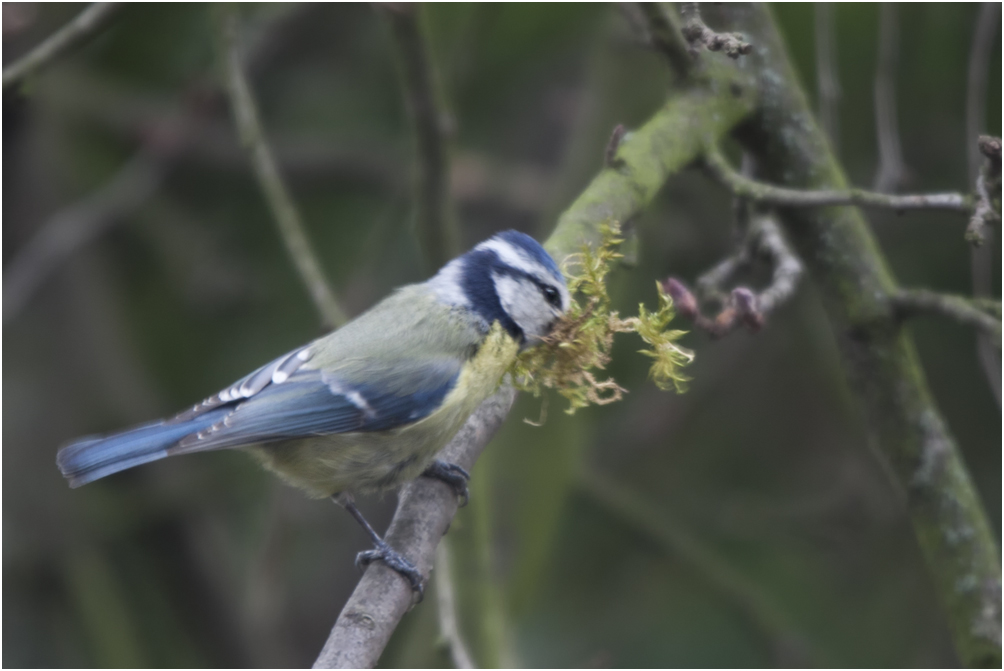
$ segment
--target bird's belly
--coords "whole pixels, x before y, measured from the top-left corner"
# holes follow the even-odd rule
[[[319,499],[341,492],[364,493],[386,490],[419,476],[478,406],[492,394],[518,351],[518,344],[496,324],[471,361],[463,369],[457,383],[437,410],[420,421],[385,431],[320,435],[256,445],[249,449],[262,460],[264,465],[285,480]]]

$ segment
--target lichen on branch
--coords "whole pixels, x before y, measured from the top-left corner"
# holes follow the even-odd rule
[[[638,352],[654,359],[649,375],[661,390],[673,388],[679,393],[685,391],[688,379],[681,370],[694,359],[694,353],[676,343],[686,332],[667,329],[675,314],[671,297],[659,290],[659,307],[652,313],[640,303],[638,316],[623,319],[612,309],[605,281],[613,263],[623,256],[616,250],[622,240],[618,222],[608,222],[601,225],[601,242],[595,249],[586,244],[581,251],[566,258],[562,266],[573,298],[569,308],[548,336],[542,337],[539,344],[522,352],[510,370],[516,389],[538,396],[546,389],[554,389],[569,401],[568,414],[589,405],[605,405],[620,400],[627,391],[612,378],[598,379],[595,372],[604,370],[609,361],[615,333],[636,332],[649,347]]]

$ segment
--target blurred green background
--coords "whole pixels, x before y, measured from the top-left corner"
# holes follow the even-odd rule
[[[210,453],[159,462],[71,492],[53,464],[57,446],[78,435],[108,431],[175,412],[319,333],[317,316],[283,249],[220,96],[209,6],[144,4],[126,7],[106,32],[3,101],[3,255],[6,286],[11,262],[43,225],[126,171],[150,178],[118,188],[135,202],[93,227],[91,239],[57,264],[10,320],[5,292],[3,379],[3,666],[302,666],[311,664],[358,576],[351,561],[367,540],[346,513],[284,487],[240,453]],[[475,469],[471,505],[459,512],[449,536],[463,632],[478,664],[534,666],[956,666],[948,630],[897,490],[864,436],[858,407],[845,386],[827,319],[808,280],[761,332],[712,342],[698,333],[686,337],[697,353],[690,392],[681,396],[655,390],[632,335],[618,343],[610,373],[631,392],[622,403],[566,416],[554,397],[542,429],[521,421],[539,416],[541,401],[523,397]],[[455,121],[453,189],[465,247],[507,227],[546,239],[557,216],[601,166],[606,141],[614,125],[638,126],[658,108],[671,82],[667,66],[639,43],[623,13],[609,5],[458,5],[426,7],[432,50]],[[411,140],[389,30],[370,5],[254,5],[242,9],[250,75],[268,135],[327,272],[347,310],[356,315],[398,285],[424,278],[410,223]],[[899,5],[898,116],[910,190],[968,190],[964,113],[967,60],[979,6],[954,4]],[[690,280],[732,249],[730,200],[721,189],[692,170],[673,179],[640,221],[639,265],[614,275],[611,292],[622,311],[654,301],[653,280],[671,274]],[[999,540],[1001,525],[1001,415],[979,367],[971,330],[927,317],[911,324],[934,395],[959,442]],[[834,8],[841,156],[852,183],[871,186],[877,166],[873,94],[880,6],[842,3]],[[905,284],[969,294],[969,252],[959,215],[868,213],[894,271]],[[381,661],[382,666],[445,666],[451,662],[439,638],[435,597],[408,613]],[[81,10],[81,6],[4,3],[3,61],[9,63]],[[795,4],[774,7],[801,79],[815,98],[814,8]],[[989,64],[987,130],[1001,134],[1001,43],[998,25]],[[363,510],[383,529],[394,507],[393,497],[362,500]]]

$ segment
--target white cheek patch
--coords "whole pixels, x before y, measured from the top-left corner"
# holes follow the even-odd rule
[[[492,278],[502,307],[508,315],[521,329],[527,337],[544,335],[550,322],[554,319],[553,309],[545,302],[538,286],[530,280],[520,279],[507,275],[493,273]]]

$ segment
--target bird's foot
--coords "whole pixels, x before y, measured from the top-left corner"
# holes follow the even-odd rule
[[[422,474],[423,476],[440,480],[452,488],[457,497],[460,508],[468,504],[469,498],[469,492],[467,484],[471,475],[463,468],[455,464],[439,460],[435,460]]]
[[[377,541],[373,549],[361,552],[356,556],[355,565],[361,570],[374,561],[381,561],[404,578],[410,585],[413,591],[417,596],[417,602],[421,602],[424,596],[423,576],[414,564],[383,541]]]

